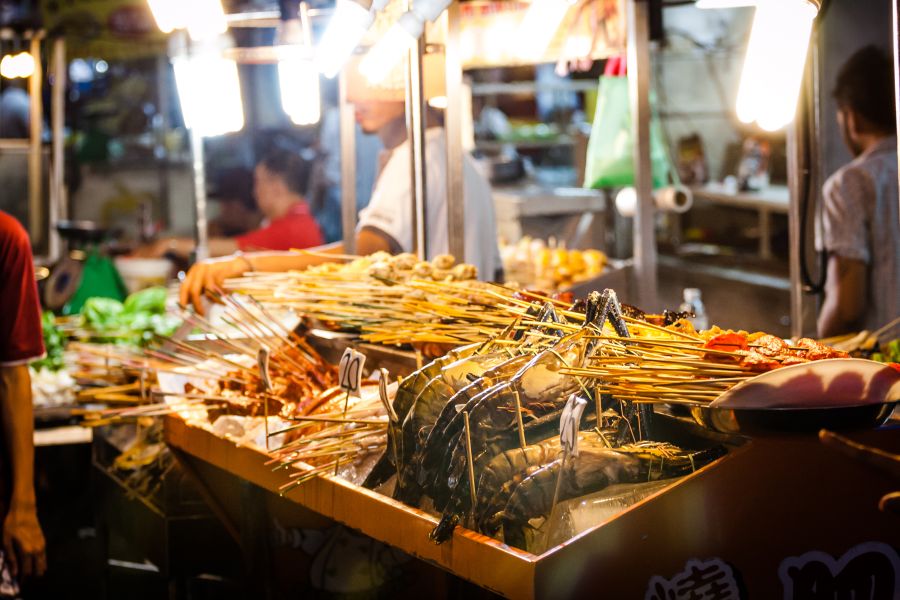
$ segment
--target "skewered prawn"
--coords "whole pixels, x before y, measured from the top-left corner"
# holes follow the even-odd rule
[[[563,369],[583,363],[596,346],[596,339],[587,333],[600,330],[607,319],[611,321],[616,332],[628,334],[614,294],[611,290],[605,290],[603,294],[593,292],[588,299],[583,329],[566,337],[550,348],[539,353],[507,381],[496,385],[475,398],[462,410],[468,413],[471,425],[469,437],[473,459],[473,468],[477,480],[482,469],[496,454],[514,446],[516,442],[518,411],[523,412],[523,418],[540,422],[542,436],[531,442],[551,436],[568,395],[583,390],[578,379],[561,373]],[[448,537],[460,514],[467,511],[471,503],[470,487],[466,472],[469,467],[467,458],[466,437],[458,423],[463,420],[462,411],[455,418],[457,425],[446,469],[438,469],[438,473],[450,473],[435,480],[428,491],[436,507],[444,513],[442,520],[432,533],[432,538],[439,543]]]
[[[564,500],[595,492],[615,483],[637,483],[682,476],[702,467],[723,455],[725,450],[719,446],[695,452],[687,452],[668,444],[647,443],[611,449],[595,437],[582,441],[578,456],[571,457],[564,462],[558,458],[524,476],[511,494],[505,508],[485,521],[484,532],[494,534],[502,526],[505,543],[519,547],[525,547],[524,529],[532,518],[550,515],[558,477],[561,477],[558,500]]]
[[[439,433],[456,412],[454,406],[467,401],[469,393],[475,394],[475,382],[483,383],[498,378],[505,378],[514,373],[520,364],[524,364],[535,345],[541,342],[529,336],[521,345],[461,360],[446,366],[421,390],[403,423],[400,461],[402,466],[395,497],[410,503],[417,503],[422,492],[421,483],[428,479],[427,470],[434,464],[430,461],[423,471],[423,457],[427,456],[426,443],[431,439],[432,446],[440,435],[431,437],[437,427]],[[538,311],[536,306],[530,309],[531,314],[537,314],[537,323],[558,323],[559,319],[552,305],[548,303]],[[514,337],[521,337],[521,333],[517,333]]]

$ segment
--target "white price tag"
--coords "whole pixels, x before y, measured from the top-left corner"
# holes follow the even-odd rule
[[[575,394],[571,394],[563,410],[560,421],[560,440],[563,452],[569,456],[578,456],[578,435],[580,420],[583,412],[587,404],[587,400],[579,397]]]
[[[263,390],[268,392],[272,390],[272,385],[269,371],[270,353],[269,347],[261,346],[258,351],[257,360]]]
[[[359,394],[360,387],[363,374],[363,368],[367,357],[351,348],[347,348],[341,358],[339,365],[339,383],[341,388],[351,394]]]

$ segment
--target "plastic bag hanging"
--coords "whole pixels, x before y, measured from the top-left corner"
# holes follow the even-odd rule
[[[614,57],[608,60],[603,76],[599,79],[596,109],[587,151],[584,184],[585,188],[606,188],[630,186],[634,185],[634,145],[628,83],[624,58]],[[651,94],[651,105],[653,112],[650,129],[651,161],[653,188],[659,188],[668,184],[669,162],[660,123],[655,108],[655,97]]]

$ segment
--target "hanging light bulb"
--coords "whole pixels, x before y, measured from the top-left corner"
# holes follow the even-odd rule
[[[311,44],[311,33],[308,26],[309,21],[306,3],[301,3],[299,11],[301,19],[294,17],[285,19],[280,23],[276,39],[279,56],[278,68],[280,92],[283,110],[296,125],[310,125],[319,121],[321,116],[320,99],[319,71],[313,59]]]
[[[738,92],[736,111],[738,118],[745,123],[757,122],[760,127],[769,131],[776,131],[791,122],[794,116],[799,95],[813,21],[818,13],[818,6],[807,0],[758,0]]]
[[[220,0],[190,0],[190,2],[180,2],[181,10],[185,10],[187,5],[186,27],[192,40],[197,41],[210,40],[227,31],[227,23],[222,5]]]
[[[227,30],[227,24],[221,0],[149,0],[150,8],[159,29],[164,33],[169,33],[176,29],[186,28],[194,41],[210,40],[223,33]]]
[[[237,64],[232,60],[223,58],[217,43],[208,43],[199,47],[196,53],[174,59],[173,64],[177,90],[186,126],[197,131],[201,136],[210,137],[238,131],[243,128],[244,118]]]
[[[27,78],[34,74],[35,68],[35,62],[33,57],[27,50],[13,55],[5,55],[0,62],[0,76],[8,79],[23,78]]]
[[[177,29],[184,28],[186,24],[185,18],[188,13],[180,8],[178,0],[148,0],[150,9],[153,16],[160,31],[164,33],[169,33]]]
[[[376,84],[384,81],[405,56],[412,46],[424,32],[425,22],[434,22],[449,5],[450,0],[414,0],[411,9],[402,15],[388,30],[384,35],[368,52],[359,65],[360,72],[370,84]]]
[[[424,25],[413,13],[407,12],[398,19],[375,45],[371,48],[360,62],[359,68],[360,72],[370,84],[376,84],[384,81],[403,59],[424,30]]]
[[[532,0],[523,18],[517,33],[517,56],[525,60],[535,61],[541,58],[545,53],[555,34],[573,3],[568,0]]]
[[[375,19],[374,11],[353,0],[337,0],[335,12],[328,24],[316,51],[316,60],[320,73],[329,78],[334,78],[352,54]]]
[[[283,110],[291,118],[292,122],[298,125],[310,125],[319,121],[321,116],[320,99],[319,73],[315,64],[308,55],[304,55],[303,47],[289,48],[284,53],[284,57],[279,60],[278,67],[281,97]]]

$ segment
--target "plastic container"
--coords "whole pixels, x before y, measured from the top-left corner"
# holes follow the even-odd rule
[[[690,319],[696,331],[705,330],[709,328],[709,320],[701,296],[701,291],[697,288],[685,288],[683,291],[683,297],[684,301],[679,308],[680,311],[692,311],[695,316]]]

